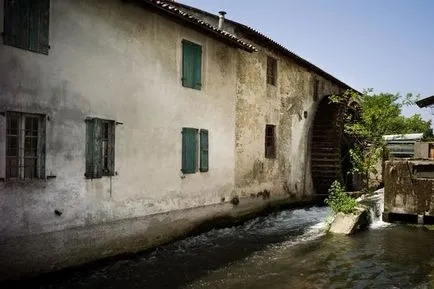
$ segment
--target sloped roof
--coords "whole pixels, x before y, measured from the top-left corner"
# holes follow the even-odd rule
[[[170,2],[158,0],[141,0],[141,2],[155,8],[159,11],[170,17],[174,17],[184,22],[195,26],[203,32],[211,33],[221,39],[231,43],[249,52],[253,52],[258,51],[256,47],[233,34],[223,30],[219,29],[215,26],[202,20],[179,8],[172,4],[174,2]]]
[[[325,71],[303,58],[299,56],[282,45],[273,40],[267,36],[256,30],[246,25],[229,19],[224,20],[233,25],[239,29],[243,33],[248,35],[263,45],[268,46],[277,50],[283,54],[295,60],[299,64],[304,67],[310,69],[315,72],[319,75],[347,89],[350,89],[357,92],[357,91],[348,85]],[[218,18],[218,16],[209,12],[184,4],[177,2],[172,2],[173,5],[182,8],[190,10],[211,17]],[[171,2],[170,0],[166,0],[164,1],[158,1],[161,2]]]
[[[421,108],[423,108],[434,104],[434,95],[420,100],[415,102],[417,103],[416,104]]]

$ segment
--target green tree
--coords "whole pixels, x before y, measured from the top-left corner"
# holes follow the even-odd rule
[[[427,137],[432,136],[431,121],[424,121],[418,113],[410,117],[406,117],[402,115],[402,107],[405,105],[411,105],[414,101],[411,94],[407,94],[404,98],[398,94],[383,93],[377,94],[372,94],[372,90],[366,90],[362,95],[351,92],[347,92],[342,100],[346,99],[350,99],[357,102],[360,106],[360,111],[359,118],[354,122],[347,122],[345,126],[346,130],[350,133],[373,140],[380,138],[384,135],[391,134],[423,133]]]
[[[383,154],[385,145],[382,139],[383,135],[392,134],[423,133],[425,138],[432,137],[431,121],[424,121],[418,113],[408,118],[402,115],[402,107],[405,105],[412,105],[418,97],[408,93],[404,98],[398,94],[382,93],[373,95],[372,90],[366,90],[361,94],[351,91],[347,91],[343,96],[333,96],[330,98],[331,102],[339,103],[347,107],[353,107],[355,113],[348,109],[344,115],[344,131],[354,142],[355,147],[350,152],[353,169],[352,173],[356,173],[362,176],[366,190],[370,188],[369,178],[371,173],[376,173],[376,164]]]

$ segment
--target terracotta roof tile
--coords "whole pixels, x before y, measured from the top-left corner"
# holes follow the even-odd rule
[[[226,39],[236,43],[242,48],[248,51],[253,52],[258,51],[256,47],[250,44],[233,34],[226,31],[222,30],[217,27],[206,22],[198,18],[171,4],[166,1],[154,0],[143,0],[143,1],[168,12],[187,21],[200,26],[217,34]]]

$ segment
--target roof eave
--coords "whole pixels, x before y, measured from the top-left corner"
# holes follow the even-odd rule
[[[293,58],[297,61],[302,65],[311,69],[316,72],[320,75],[342,87],[353,91],[361,95],[361,93],[335,77],[313,64],[292,52],[286,48],[252,28],[246,25],[229,19],[224,20],[233,25],[242,29],[253,37],[260,39],[260,41],[268,43],[272,46],[277,47],[280,51],[285,53],[289,56]],[[203,13],[209,16],[219,17],[211,13],[179,2],[175,2],[174,5],[188,9],[191,9],[199,13]]]
[[[171,11],[162,7],[151,1],[135,0],[131,0],[127,2],[133,2],[146,9],[151,10],[165,17],[180,23],[184,24],[185,26],[202,33],[207,34],[217,39],[222,42],[241,49],[251,53],[258,50],[252,45],[246,45],[230,37],[226,37],[222,34],[224,31],[216,30],[204,25],[200,25],[194,17],[185,17],[174,11]]]

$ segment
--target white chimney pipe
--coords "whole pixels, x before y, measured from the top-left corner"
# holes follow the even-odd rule
[[[220,16],[219,17],[218,29],[221,30],[223,29],[223,26],[225,18],[226,12],[224,11],[219,11]]]

